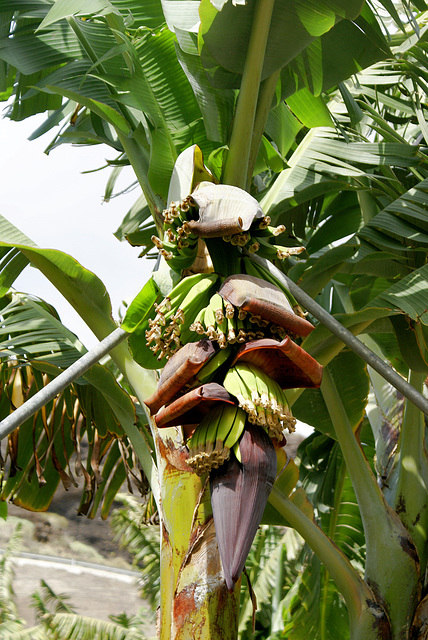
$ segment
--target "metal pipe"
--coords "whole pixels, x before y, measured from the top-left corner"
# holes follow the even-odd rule
[[[411,385],[390,366],[381,359],[329,313],[307,294],[295,283],[269,261],[251,253],[249,257],[267,270],[281,283],[286,286],[295,299],[336,336],[366,362],[385,379],[389,382],[420,409],[428,417],[428,400]]]
[[[22,423],[33,415],[65,388],[84,373],[121,342],[130,334],[120,328],[118,328],[110,334],[60,374],[42,389],[20,406],[11,414],[0,422],[0,440],[7,436]]]

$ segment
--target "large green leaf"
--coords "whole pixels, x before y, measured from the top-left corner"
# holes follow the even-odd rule
[[[364,415],[369,388],[369,382],[364,361],[350,351],[346,350],[340,353],[328,366],[338,389],[348,416],[349,421],[353,428],[357,427]],[[325,404],[321,391],[317,389],[306,389],[293,405],[293,414],[299,419],[331,437],[335,437],[334,430],[329,413]]]
[[[295,583],[281,603],[283,613],[284,627],[283,631],[290,640],[304,640],[309,637],[318,640],[322,638],[333,640],[340,638],[346,640],[349,636],[349,625],[346,608],[330,579],[327,594],[328,601],[323,602],[323,598],[326,588],[324,570],[318,558],[311,552],[307,550],[304,560],[304,568],[300,573]]]
[[[97,276],[83,267],[69,255],[52,249],[40,249],[5,218],[0,217],[0,246],[9,248],[14,246],[57,287],[80,314],[94,330],[99,332],[100,337],[104,337],[114,329],[115,325],[111,317],[111,305],[109,297],[104,286]],[[5,264],[3,270],[8,270],[9,264]]]
[[[420,249],[425,251],[428,243],[428,207],[427,203],[428,179],[424,179],[390,204],[374,217],[360,230],[358,235],[377,247],[382,248],[387,248],[399,254],[411,249]]]
[[[362,187],[369,174],[367,168],[382,165],[415,166],[419,162],[417,150],[413,145],[396,143],[371,143],[360,141],[351,142],[341,139],[334,129],[321,127],[310,130],[288,161],[289,167],[279,174],[274,183],[261,201],[262,209],[270,215],[276,216],[301,202],[307,201],[317,196],[342,189]]]
[[[48,69],[75,59],[81,59],[84,54],[82,46],[76,36],[63,24],[57,23],[48,30],[36,35],[30,32],[17,33],[14,38],[4,37],[0,43],[0,57],[26,75],[38,72],[43,69]],[[50,5],[43,4],[46,9]]]
[[[301,0],[280,0],[275,3],[270,30],[262,75],[262,80],[284,66],[313,41],[317,37],[331,29],[337,21],[344,18],[353,19],[360,13],[363,3],[359,0],[346,1],[342,0],[310,2]],[[225,69],[233,73],[243,73],[250,33],[256,2],[250,0],[243,5],[235,5],[230,1],[223,4],[221,11],[217,10],[209,0],[202,0],[200,4],[201,30],[201,55],[203,61],[205,50]],[[283,38],[285,25],[287,29],[287,37]]]
[[[394,311],[398,309],[409,315],[414,320],[422,322],[424,325],[428,325],[428,289],[427,285],[428,275],[428,265],[425,265],[410,274],[381,293],[367,304],[366,307],[384,307]]]
[[[107,0],[57,0],[47,15],[41,23],[39,29],[41,30],[46,28],[51,25],[68,17],[75,16],[89,16],[93,14],[103,15],[115,12],[113,5]]]
[[[373,15],[366,4],[361,14],[354,20],[342,20],[335,24],[333,28],[307,46],[289,65],[289,70],[305,83],[314,95],[318,95],[323,91],[327,91],[340,82],[390,55],[389,47]]]

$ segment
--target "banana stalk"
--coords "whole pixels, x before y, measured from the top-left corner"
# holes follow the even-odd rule
[[[174,428],[157,431],[156,445],[158,456],[158,467],[161,491],[160,505],[162,539],[161,544],[161,595],[159,627],[159,640],[182,640],[194,638],[203,639],[221,638],[225,640],[236,640],[238,613],[239,584],[233,593],[229,593],[223,578],[210,505],[208,485],[187,466],[188,453],[184,447],[177,444],[177,433]]]

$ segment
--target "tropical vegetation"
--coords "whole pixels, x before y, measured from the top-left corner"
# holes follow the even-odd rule
[[[145,519],[161,518],[160,638],[237,638],[252,617],[245,602],[240,605],[241,581],[252,600],[262,586],[254,575],[250,549],[260,523],[266,525],[278,587],[270,604],[272,614],[254,622],[261,637],[383,639],[423,638],[425,631],[428,510],[424,383],[427,375],[427,184],[427,6],[424,0],[190,0],[0,0],[0,84],[10,119],[21,120],[41,111],[48,115],[33,137],[51,132],[50,152],[62,144],[107,144],[112,151],[110,189],[124,166],[131,165],[142,193],[115,233],[155,259],[153,275],[126,311],[118,344],[107,359],[85,371],[7,436],[1,498],[32,509],[47,509],[58,484],[76,483],[70,464],[73,455],[84,482],[80,513],[105,516],[126,477],[145,494]],[[10,290],[16,277],[30,263],[44,274],[69,301],[101,341],[117,329],[106,289],[98,278],[64,253],[37,246],[6,218],[0,218],[1,367],[0,418],[5,418],[81,357],[86,350],[47,302]],[[286,460],[282,429],[293,430],[296,418],[314,427],[314,433],[301,444],[296,460]],[[301,551],[272,532],[287,525],[306,542]],[[88,456],[82,458],[81,439],[88,440]]]

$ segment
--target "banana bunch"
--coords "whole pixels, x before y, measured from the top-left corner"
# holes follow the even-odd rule
[[[194,204],[192,197],[189,195],[182,202],[178,203],[171,202],[169,208],[163,211],[164,221],[164,232],[162,240],[156,236],[152,236],[151,240],[168,263],[169,266],[176,271],[180,271],[187,268],[190,268],[196,259],[198,247],[198,236],[191,231],[188,226],[188,222],[192,215],[192,208]]]
[[[270,437],[281,440],[283,436],[283,430],[287,428],[290,433],[294,431],[296,420],[292,417],[285,394],[277,382],[269,377],[263,370],[256,366],[243,363],[236,363],[227,373],[224,379],[223,385],[228,392],[237,398],[239,405],[248,415],[249,422],[264,427],[267,431]]]
[[[263,217],[255,220],[248,231],[239,233],[232,235],[224,235],[223,240],[229,243],[233,246],[244,248],[250,253],[257,253],[261,256],[271,260],[278,259],[283,260],[287,258],[291,255],[297,255],[306,249],[303,247],[287,247],[273,244],[269,241],[287,231],[283,224],[275,227],[271,226],[271,219],[268,215]]]
[[[156,315],[148,321],[148,327],[145,333],[146,343],[150,350],[156,355],[159,361],[172,355],[184,344],[190,340],[189,326],[200,308],[206,305],[210,297],[211,289],[219,277],[215,274],[197,274],[183,279],[175,286],[167,297],[155,306]]]
[[[210,299],[208,305],[200,310],[197,314],[189,329],[200,335],[205,335],[211,340],[217,342],[221,350],[236,343],[240,344],[250,341],[274,336],[279,340],[283,340],[287,332],[281,327],[273,324],[259,316],[234,307],[231,303],[225,301],[219,293],[215,293]]]
[[[246,422],[246,415],[244,411],[236,406],[228,404],[221,404],[209,412],[203,419],[187,443],[190,456],[186,463],[200,476],[222,465],[230,456],[230,450],[233,449],[238,460],[240,459],[239,448],[239,440],[244,430]]]

